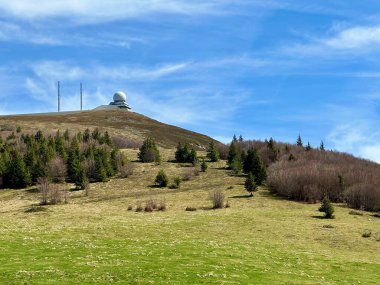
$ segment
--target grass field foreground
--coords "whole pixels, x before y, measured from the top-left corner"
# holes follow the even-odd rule
[[[81,191],[69,192],[69,203],[46,207],[44,211],[28,212],[32,205],[38,204],[38,194],[33,189],[0,191],[0,284],[380,284],[380,219],[367,212],[356,211],[359,215],[348,214],[352,210],[336,204],[335,220],[321,219],[322,214],[317,211],[319,205],[288,201],[274,197],[263,187],[250,198],[244,188],[244,177],[230,175],[223,162],[209,164],[208,171],[183,182],[180,189],[160,189],[152,187],[155,175],[163,168],[171,178],[192,168],[188,166],[165,162],[160,165],[135,163],[134,175],[126,179],[114,179],[107,183],[92,184],[88,197]],[[167,210],[163,212],[135,212],[137,200],[143,203],[150,199],[166,202]],[[208,192],[222,189],[231,207],[212,211]],[[162,150],[164,162],[173,157],[174,150]],[[128,149],[128,155],[133,161],[136,157],[137,151]],[[370,238],[361,237],[366,230],[371,232]],[[197,211],[187,212],[185,207],[195,207]],[[133,211],[128,211],[128,205],[133,205]]]

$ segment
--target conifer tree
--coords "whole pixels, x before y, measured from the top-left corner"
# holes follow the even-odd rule
[[[8,164],[4,179],[4,184],[10,188],[23,188],[29,186],[31,183],[31,179],[30,174],[28,170],[25,165],[25,163],[22,157],[18,151],[19,150],[12,150],[10,154],[10,160]]]
[[[67,163],[68,167],[68,176],[71,181],[74,182],[77,180],[79,174],[81,161],[80,158],[80,152],[79,145],[75,137],[74,137],[71,143],[68,155]]]
[[[40,178],[47,177],[47,173],[46,168],[44,164],[41,160],[36,160],[36,161],[32,169],[31,170],[31,178],[33,183],[37,182],[38,178]]]
[[[109,146],[113,145],[112,144],[111,138],[110,137],[108,131],[105,131],[103,138],[104,143]]]
[[[219,152],[213,140],[209,143],[209,147],[207,151],[207,156],[210,160],[212,162],[217,162],[219,159]]]
[[[330,219],[334,217],[333,215],[334,211],[333,205],[331,203],[327,195],[322,199],[321,205],[319,209],[320,212],[324,212],[324,217]]]
[[[95,157],[95,167],[94,178],[96,182],[106,182],[108,179],[107,172],[103,164],[102,156],[98,154],[96,154]]]
[[[312,150],[312,148],[309,142],[308,142],[307,146],[305,148],[306,151],[308,151]]]
[[[257,185],[256,185],[254,177],[252,173],[250,172],[249,172],[245,182],[245,187],[248,192],[253,196],[253,192],[256,192],[258,189]]]
[[[267,146],[270,152],[269,158],[270,158],[272,162],[274,162],[278,160],[279,150],[276,146],[273,138],[269,138],[271,139],[267,142]]]
[[[96,141],[98,141],[100,137],[100,133],[98,128],[95,128],[91,134],[92,139]]]
[[[204,159],[203,158],[201,165],[201,170],[202,172],[206,172],[208,167],[208,166]]]
[[[198,160],[197,154],[194,148],[192,148],[188,156],[188,160],[187,158],[188,162],[190,162],[194,167],[197,164]]]
[[[140,150],[138,156],[141,162],[155,162],[159,164],[161,160],[159,152],[154,139],[152,138],[146,138],[143,143],[143,144],[140,148]]]
[[[85,143],[89,142],[90,136],[90,132],[88,128],[84,131],[83,138],[83,142],[85,142]]]
[[[63,160],[66,160],[67,158],[67,153],[65,145],[63,138],[59,135],[59,131],[58,133],[57,131],[58,135],[56,135],[54,139],[56,152],[60,155]]]
[[[228,164],[231,169],[232,167],[232,163],[238,156],[238,152],[237,145],[236,141],[233,140],[230,145],[228,155]]]
[[[298,143],[296,143],[298,147],[303,147],[303,144],[302,139],[300,135],[298,135],[297,142]]]
[[[249,173],[252,172],[253,176],[254,174],[256,184],[258,185],[262,185],[265,180],[267,175],[265,166],[263,162],[259,156],[257,150],[254,148],[250,148],[252,149],[249,149],[243,165],[243,169],[245,173]]]
[[[322,141],[321,140],[320,146],[320,150],[323,151],[325,150],[324,142]]]
[[[67,131],[65,131],[63,136],[65,141],[69,141],[70,139],[70,137],[68,129],[65,130]]]
[[[157,175],[155,181],[156,185],[160,187],[166,187],[168,185],[169,181],[168,177],[164,171],[165,170],[160,170]]]
[[[242,170],[243,167],[242,164],[241,160],[239,156],[236,156],[233,160],[230,166],[230,168],[234,174],[240,174]]]

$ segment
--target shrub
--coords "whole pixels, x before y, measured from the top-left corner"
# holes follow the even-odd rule
[[[363,213],[356,211],[350,211],[349,214],[352,215],[356,215],[363,216]]]
[[[62,199],[61,190],[60,192],[59,188],[57,184],[52,184],[50,188],[50,199],[49,204],[54,205],[60,203]],[[67,201],[66,197],[65,199],[65,203]]]
[[[67,174],[67,168],[65,163],[61,157],[60,156],[56,156],[52,158],[52,159],[48,164],[48,172],[49,176],[55,184],[56,183],[62,183],[66,180]]]
[[[175,189],[179,189],[180,187],[181,181],[182,181],[180,177],[179,176],[175,176],[177,177],[174,177],[173,182],[175,183],[173,183],[171,188]]]
[[[169,181],[168,177],[164,171],[165,170],[160,170],[157,175],[155,179],[155,184],[159,187],[167,187],[167,186],[169,182]]]
[[[330,219],[334,217],[333,215],[334,211],[333,205],[331,203],[328,197],[326,196],[325,196],[321,203],[321,205],[319,209],[320,212],[324,212],[325,213],[324,217]]]
[[[166,202],[163,200],[159,202],[157,209],[159,211],[165,211],[166,209]]]
[[[188,168],[187,168],[183,170],[182,173],[182,181],[189,181],[191,178],[193,174],[193,170]]]
[[[212,201],[213,207],[211,208],[215,209],[219,209],[224,207],[224,200],[225,198],[223,192],[219,190],[214,191],[209,193],[209,199]]]
[[[190,206],[186,207],[185,211],[195,211],[198,210],[194,207],[188,207]]]
[[[31,207],[26,209],[25,212],[26,213],[44,212],[47,211],[47,208],[40,206],[32,205]]]
[[[362,237],[367,238],[371,237],[372,233],[370,230],[365,230],[362,235]]]
[[[46,178],[39,178],[37,181],[37,189],[40,193],[41,194],[40,203],[42,205],[47,205],[48,203],[48,197],[50,188],[50,184],[48,179]]]
[[[132,175],[134,171],[134,166],[133,164],[129,162],[130,163],[123,164],[125,165],[120,166],[119,173],[120,171],[120,177],[125,178],[126,178]]]
[[[136,212],[141,212],[143,209],[141,201],[137,201],[136,204]]]

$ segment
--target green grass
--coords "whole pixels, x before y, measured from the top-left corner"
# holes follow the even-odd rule
[[[87,198],[82,191],[70,192],[70,199],[68,204],[47,207],[48,211],[24,212],[38,202],[38,194],[32,191],[9,190],[0,192],[0,284],[379,284],[380,260],[380,220],[365,212],[361,215],[350,215],[350,209],[335,204],[335,219],[329,220],[317,218],[322,215],[317,211],[319,204],[306,204],[288,201],[272,197],[264,187],[251,198],[244,190],[244,177],[230,176],[227,170],[219,169],[225,162],[211,164],[207,172],[182,183],[179,190],[150,188],[158,171],[163,168],[170,177],[180,175],[184,168],[172,163],[164,163],[160,166],[136,164],[135,173],[128,179],[113,179],[110,183],[92,185]],[[144,202],[150,198],[166,201],[167,208],[165,212],[138,213],[126,210],[129,204],[135,208],[138,200]],[[211,202],[207,200],[209,191],[217,189],[223,190],[231,206],[227,209],[211,210]],[[361,236],[365,230],[371,230],[372,235],[366,239]],[[197,211],[185,211],[185,207],[196,207]],[[169,159],[173,152],[166,152],[163,157]],[[133,158],[136,153],[129,150],[129,156]]]

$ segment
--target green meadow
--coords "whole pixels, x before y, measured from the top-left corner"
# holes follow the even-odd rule
[[[244,177],[231,175],[225,167],[225,162],[210,163],[207,172],[192,176],[190,180],[182,182],[180,189],[159,188],[151,187],[157,173],[161,168],[172,178],[192,169],[188,166],[167,162],[173,156],[174,150],[162,150],[164,162],[160,165],[135,163],[134,173],[126,179],[115,178],[106,183],[92,184],[87,196],[83,191],[68,191],[68,203],[51,206],[38,207],[39,195],[34,188],[19,190],[0,190],[0,284],[380,284],[380,219],[369,212],[355,211],[335,203],[335,219],[321,219],[322,214],[317,211],[319,204],[309,204],[284,200],[273,196],[263,187],[250,198],[244,188]],[[222,190],[230,208],[213,210],[208,195],[213,190]],[[139,200],[143,205],[150,199],[166,204],[166,211],[140,212],[134,211]],[[129,150],[127,155],[133,160],[136,156],[137,151]],[[370,237],[362,237],[365,231],[371,231]],[[185,211],[186,207],[196,208],[196,211]],[[69,189],[70,184],[60,186]]]

